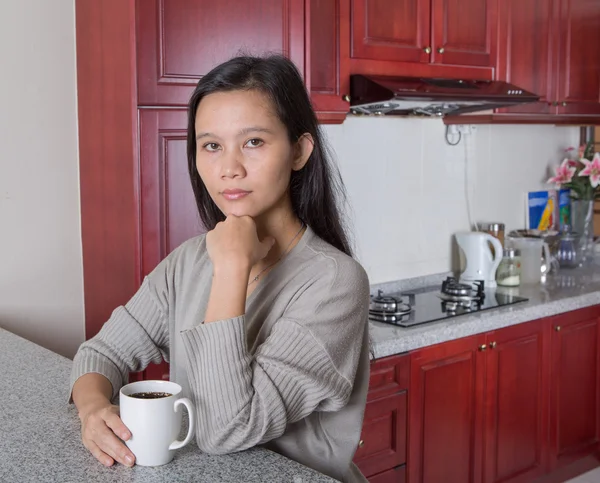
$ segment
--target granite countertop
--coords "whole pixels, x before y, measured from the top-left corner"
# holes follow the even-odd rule
[[[45,482],[166,482],[287,482],[291,483],[324,482],[336,481],[278,454],[262,448],[256,448],[227,456],[211,456],[201,453],[193,442],[177,452],[174,460],[169,464],[156,468],[135,466],[130,468],[117,464],[110,468],[104,467],[91,456],[81,443],[79,420],[75,407],[67,405],[71,361],[0,328],[0,363],[3,389],[0,394],[0,482],[22,482],[26,481]]]
[[[407,328],[376,322],[370,322],[370,335],[375,358],[380,358],[409,351],[452,340],[493,330],[594,305],[600,305],[600,258],[596,257],[595,262],[585,268],[571,269],[563,269],[555,274],[550,274],[543,284],[506,289],[500,287],[496,290],[529,298],[527,302],[489,310],[474,314],[460,316]],[[372,286],[372,294],[380,288],[387,292],[413,290],[420,287],[439,285],[447,273],[435,276],[376,285]]]

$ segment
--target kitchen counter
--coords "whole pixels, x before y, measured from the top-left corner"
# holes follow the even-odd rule
[[[575,269],[562,269],[557,274],[549,275],[545,283],[508,289],[500,287],[496,290],[529,298],[527,302],[516,304],[468,315],[463,315],[440,321],[423,324],[409,328],[398,327],[377,322],[370,322],[370,335],[375,358],[380,358],[413,350],[448,341],[558,314],[594,305],[600,305],[600,258],[596,257],[595,261],[591,266]],[[405,289],[409,288],[400,284],[396,287],[388,283],[385,287],[386,291]],[[415,286],[422,286],[417,279],[410,284],[410,289]],[[437,277],[440,281],[445,277]]]
[[[193,443],[178,451],[170,464],[155,468],[135,466],[131,469],[116,463],[112,468],[103,467],[81,444],[79,419],[75,408],[67,404],[71,361],[0,328],[0,362],[3,389],[0,394],[0,482],[126,482],[230,482],[280,482],[301,483],[314,482],[323,483],[336,481],[267,449],[257,448],[226,456],[209,456],[199,451]]]

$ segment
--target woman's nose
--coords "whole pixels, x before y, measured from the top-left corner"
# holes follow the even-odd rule
[[[222,157],[221,170],[221,176],[225,178],[232,178],[242,176],[244,176],[245,172],[243,165],[240,159],[241,154],[235,151],[234,151]]]

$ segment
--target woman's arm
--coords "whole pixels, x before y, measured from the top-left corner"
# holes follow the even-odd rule
[[[197,442],[202,451],[219,454],[242,450],[281,436],[287,425],[302,419],[316,410],[327,411],[339,410],[347,404],[353,389],[354,379],[367,328],[369,289],[368,280],[361,266],[351,259],[335,260],[323,258],[316,260],[314,276],[303,285],[283,318],[276,323],[269,337],[252,356],[247,349],[243,315],[198,326],[181,333],[187,356],[188,372],[195,397],[198,416]]]
[[[169,340],[168,321],[163,309],[159,307],[156,298],[152,293],[149,281],[147,277],[138,291],[127,304],[116,309],[97,335],[81,345],[74,359],[71,376],[72,389],[78,379],[87,373],[97,373],[103,375],[111,383],[111,400],[117,396],[120,389],[128,380],[128,373],[143,370],[150,362],[159,363],[164,359],[169,360]]]

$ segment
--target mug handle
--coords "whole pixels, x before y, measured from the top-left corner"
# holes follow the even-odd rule
[[[188,413],[189,419],[189,425],[187,435],[183,441],[177,440],[170,444],[168,449],[171,450],[179,449],[183,447],[189,443],[193,437],[194,433],[195,423],[195,417],[191,401],[187,398],[181,398],[176,400],[174,404],[173,410],[177,411],[178,406],[183,405],[186,407]]]

